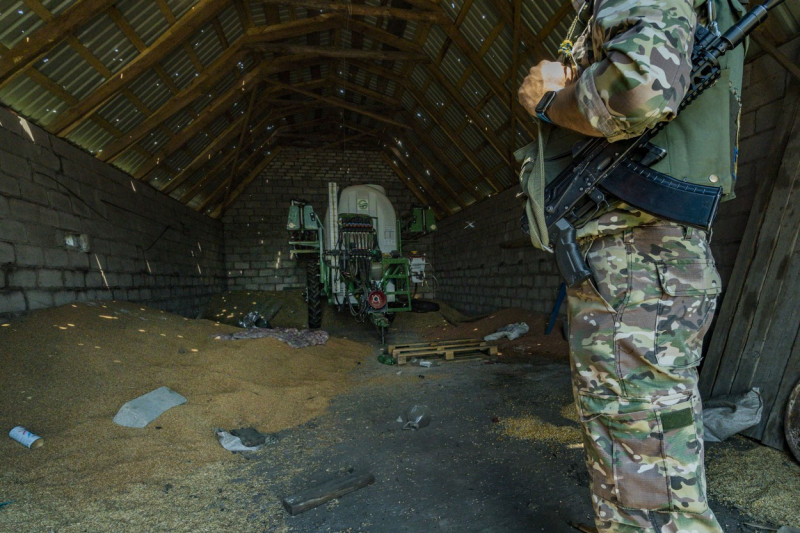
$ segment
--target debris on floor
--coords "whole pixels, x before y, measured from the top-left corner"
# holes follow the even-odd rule
[[[705,442],[720,442],[759,423],[762,415],[763,403],[759,388],[755,388],[743,394],[725,395],[710,398],[703,403],[703,418]]]
[[[9,431],[10,437],[25,447],[34,449],[40,447],[44,444],[44,440],[39,436],[31,432],[22,426],[16,426]]]
[[[373,474],[369,473],[351,473],[345,476],[332,479],[308,489],[294,496],[291,496],[283,499],[283,505],[290,514],[294,516],[319,506],[329,501],[369,485],[375,482],[375,478]]]
[[[523,322],[509,324],[500,328],[495,332],[484,336],[483,341],[494,341],[499,340],[505,337],[509,340],[514,340],[529,332],[530,329],[527,323]]]
[[[304,348],[310,346],[323,345],[329,340],[329,335],[326,331],[320,330],[315,330],[291,328],[276,328],[270,329],[252,328],[245,331],[215,335],[214,338],[220,340],[230,340],[253,339],[269,337],[277,339],[285,343],[294,348]]]
[[[143,428],[162,414],[173,407],[187,403],[186,398],[176,392],[165,386],[163,386],[125,403],[113,418],[113,422],[121,426],[133,428]]]
[[[267,442],[269,437],[253,428],[243,428],[226,431],[215,427],[214,431],[222,447],[232,452],[249,452],[256,451],[263,447]]]

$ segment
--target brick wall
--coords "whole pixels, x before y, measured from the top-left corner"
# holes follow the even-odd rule
[[[374,184],[383,186],[398,218],[404,218],[418,201],[376,152],[331,150],[324,151],[284,149],[260,176],[256,178],[224,215],[226,264],[229,288],[233,290],[278,290],[305,287],[305,268],[290,257],[286,225],[291,199],[300,199],[310,202],[320,217],[324,216],[328,205],[327,192],[329,182],[337,182],[340,191],[349,185]],[[404,254],[418,249],[423,252],[430,252],[429,237],[415,242],[403,242]]]
[[[224,290],[226,284],[222,246],[222,224],[196,213],[145,184],[132,181],[130,177],[75,147],[22,120],[9,110],[0,107],[0,316],[9,316],[40,308],[56,306],[75,301],[116,299],[139,302],[188,316],[196,316],[211,294]],[[80,246],[84,235],[89,246]],[[77,246],[67,246],[68,238]]]
[[[560,280],[552,256],[535,250],[529,244],[523,248],[503,248],[509,243],[524,237],[518,229],[518,222],[521,211],[514,197],[516,190],[510,190],[483,201],[441,222],[434,243],[440,298],[465,312],[476,313],[490,312],[507,307],[520,307],[537,312],[550,312],[555,301]],[[786,93],[790,74],[770,56],[763,55],[748,62],[745,71],[741,130],[739,174],[736,189],[737,199],[722,204],[714,229],[712,248],[725,284],[730,277],[756,190],[763,179],[774,131],[776,120]],[[780,48],[781,53],[790,58],[800,58],[800,37]]]

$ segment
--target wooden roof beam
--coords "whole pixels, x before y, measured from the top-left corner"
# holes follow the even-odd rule
[[[321,57],[339,59],[357,59],[371,61],[400,61],[427,62],[431,59],[423,53],[415,53],[374,50],[362,50],[347,48],[333,48],[325,46],[315,46],[269,43],[252,44],[253,49],[268,53],[315,57]]]
[[[360,106],[350,104],[347,102],[337,98],[327,97],[289,85],[273,81],[274,80],[268,80],[274,87],[296,92],[317,100],[363,115],[378,121],[392,125],[399,128],[405,129],[409,127],[405,124],[393,120],[383,115],[367,111]]]
[[[415,195],[421,204],[433,208],[439,218],[444,212],[437,206],[432,204],[431,199],[425,196],[406,174],[403,171],[396,160],[386,151],[380,151],[381,156],[388,165],[395,173],[403,184],[407,187],[410,192]]]
[[[338,12],[356,16],[381,17],[392,18],[413,21],[441,23],[448,19],[441,10],[428,10],[420,11],[416,10],[359,4],[341,1],[317,0],[292,0],[292,6],[309,9]],[[262,0],[263,5],[279,4],[286,4],[286,0]]]
[[[510,98],[516,95],[511,95],[510,91],[506,90],[502,82],[490,70],[484,61],[475,52],[470,44],[454,24],[444,24],[442,29],[461,51],[475,68],[488,86],[498,99],[505,107],[507,111],[511,112]],[[535,129],[529,116],[524,111],[518,114],[517,118],[525,127],[531,136],[535,137]]]
[[[229,193],[225,202],[221,202],[214,208],[210,214],[211,218],[219,218],[230,205],[232,205],[238,197],[249,185],[271,162],[280,152],[281,148],[278,146],[253,169],[250,172],[247,177],[240,182],[233,191]],[[198,211],[203,211],[225,190],[223,184],[198,207]]]
[[[417,143],[413,142],[409,142],[406,138],[404,145],[411,153],[413,157],[421,162],[423,167],[427,167],[426,170],[431,173],[438,184],[445,188],[450,195],[462,209],[466,207],[459,194],[453,189],[448,180],[441,175],[433,162],[429,160],[426,154],[417,147]]]
[[[157,67],[160,61],[218,14],[228,4],[215,0],[200,0],[197,4],[146,49],[114,75],[99,86],[86,98],[77,105],[60,114],[47,129],[59,136],[65,136],[75,128],[83,118],[92,114],[101,106],[120,91],[126,85],[151,68]],[[81,2],[75,5],[82,5],[87,2]]]
[[[387,143],[385,148],[393,157],[397,161],[401,163],[407,169],[406,176],[411,175],[414,179],[415,184],[424,190],[421,192],[427,193],[442,210],[448,214],[452,214],[453,210],[449,206],[447,202],[439,195],[435,188],[431,186],[427,179],[418,172],[416,168],[408,161],[408,158],[395,145]],[[425,205],[431,205],[430,200]]]
[[[57,17],[52,18],[31,35],[3,54],[0,58],[0,88],[6,85],[22,71],[37,61],[41,56],[49,51],[82,26],[86,24],[98,15],[106,11],[114,4],[116,0],[85,0],[73,4]]]

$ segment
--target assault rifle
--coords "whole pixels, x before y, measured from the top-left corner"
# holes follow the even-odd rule
[[[666,155],[666,151],[649,142],[668,123],[662,122],[638,137],[612,143],[603,138],[591,138],[574,150],[572,163],[547,185],[545,191],[545,220],[549,238],[554,250],[558,267],[568,286],[573,286],[590,277],[591,273],[583,259],[576,241],[576,229],[586,222],[603,207],[608,205],[608,194],[634,207],[668,220],[707,230],[711,227],[721,196],[721,188],[688,183],[648,168]],[[692,55],[691,85],[679,106],[678,113],[691,103],[705,90],[713,85],[720,76],[719,58],[740,44],[767,17],[768,11],[785,0],[768,0],[747,13],[721,36],[698,24]]]

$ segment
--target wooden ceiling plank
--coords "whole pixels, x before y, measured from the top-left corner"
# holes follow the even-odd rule
[[[274,25],[255,27],[248,30],[242,38],[242,45],[250,45],[266,41],[273,41],[301,36],[307,33],[325,31],[335,28],[341,24],[341,17],[336,14],[326,13],[303,19],[290,21]]]
[[[227,49],[230,46],[221,23],[217,18],[212,19],[212,24],[220,44],[223,49]]]
[[[222,173],[231,162],[234,156],[234,151],[230,150],[218,161],[209,170],[205,172],[203,176],[180,196],[179,201],[185,204],[189,203]]]
[[[182,130],[170,140],[164,148],[154,155],[135,172],[134,178],[138,180],[146,180],[148,175],[156,169],[159,164],[201,131],[218,117],[228,112],[235,101],[241,98],[241,86],[236,86],[231,88],[223,95],[219,97],[209,106],[205,109],[200,117]],[[242,81],[248,83],[254,80],[257,70],[248,74],[248,79]],[[269,94],[272,90],[267,90],[264,94]],[[235,117],[228,122],[236,122]]]
[[[49,22],[53,17],[52,13],[38,0],[24,0],[24,3],[40,18],[45,22]]]
[[[86,0],[75,3],[58,16],[51,19],[27,38],[6,52],[0,58],[0,88],[8,84],[18,74],[24,69],[37,61],[39,57],[51,50],[71,34],[113,5],[116,0]]]
[[[520,59],[519,54],[519,49],[520,37],[522,29],[521,18],[521,0],[514,0],[513,13],[513,36],[511,76],[511,82],[510,99],[509,104],[511,109],[510,120],[509,158],[513,158],[513,154],[516,149],[516,125],[515,120],[519,110],[517,79],[516,74],[519,70]]]
[[[252,15],[246,4],[241,0],[234,0],[234,6],[236,11],[239,18],[240,23],[242,27],[245,32],[254,26],[253,22]]]
[[[154,0],[162,14],[166,20],[170,25],[174,24],[177,20],[168,4],[167,4],[166,0]]]
[[[346,80],[333,77],[330,83],[341,87],[348,91],[355,92],[368,98],[382,103],[386,106],[400,108],[402,107],[402,103],[398,100],[392,97],[387,96],[382,93],[375,91],[354,83],[350,82]]]
[[[113,76],[113,72],[107,67],[87,48],[74,36],[72,35],[66,37],[65,41],[90,65],[100,74],[106,79]]]
[[[438,161],[445,165],[445,166],[462,186],[468,195],[472,197],[474,202],[479,199],[474,192],[475,185],[469,181],[463,173],[441,149],[441,147],[436,144],[433,139],[425,130],[416,127],[412,130],[414,134],[422,140],[425,144],[434,154]],[[460,196],[456,195],[459,199],[457,203],[461,203]]]
[[[198,118],[170,139],[167,144],[134,174],[134,178],[138,180],[144,179],[160,162],[168,157],[206,126],[212,122],[221,114],[229,110],[234,103],[242,97],[241,85],[232,87],[223,95],[217,98],[212,104],[208,106]],[[243,81],[245,87],[257,78],[260,73],[257,69],[250,72]]]
[[[483,178],[492,188],[496,193],[500,190],[489,175],[482,163],[475,155],[472,149],[466,145],[458,135],[454,134],[448,124],[441,120],[438,113],[435,109],[431,109],[427,100],[421,92],[415,89],[409,89],[413,97],[431,119],[437,124],[464,156],[480,174]]]
[[[111,19],[119,28],[130,42],[136,47],[139,52],[141,52],[147,49],[146,43],[140,38],[138,34],[128,21],[124,17],[120,11],[112,5],[106,12]]]
[[[490,88],[499,101],[505,106],[507,111],[511,112],[509,104],[511,96],[509,92],[498,79],[489,69],[485,62],[477,56],[473,48],[467,40],[460,32],[456,26],[452,24],[445,24],[441,26],[445,32],[473,65],[483,80]],[[536,130],[530,118],[526,112],[518,112],[518,119],[532,139],[535,138]]]
[[[77,105],[60,114],[48,130],[60,136],[65,136],[78,125],[81,120],[95,111],[112,97],[123,87],[154,66],[184,41],[212,19],[224,8],[225,4],[216,0],[200,0],[189,12],[178,20],[169,30],[165,32],[149,47],[121,69],[114,77],[107,80],[98,87],[86,98]],[[80,5],[88,2],[81,2]]]
[[[351,31],[352,32],[358,33],[370,39],[393,47],[404,52],[422,54],[422,46],[409,40],[395,35],[379,28],[374,25],[366,23],[356,19],[347,21]]]
[[[524,41],[529,49],[534,50],[540,60],[553,57],[548,53],[542,43],[542,39],[531,31],[525,24],[520,25],[519,41]],[[509,27],[514,28],[516,24],[516,20],[518,10],[507,0],[490,0],[500,18]],[[515,5],[517,0],[513,0]]]

